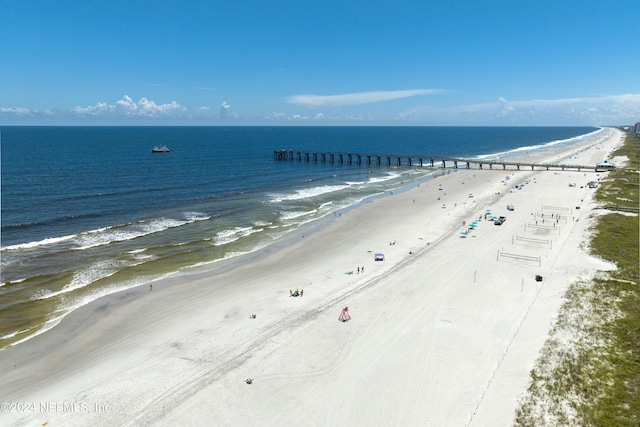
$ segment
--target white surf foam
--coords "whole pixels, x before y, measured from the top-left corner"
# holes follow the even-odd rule
[[[399,173],[387,173],[386,175],[378,177],[372,177],[368,182],[369,184],[373,184],[377,183],[384,182],[395,179],[401,176],[401,174]]]
[[[116,242],[131,240],[148,235],[164,231],[168,229],[178,227],[190,222],[171,219],[157,219],[146,222],[141,222],[123,227],[103,229],[99,231],[94,231],[80,234],[74,243],[77,245],[76,250],[82,250],[110,244]]]
[[[317,211],[318,210],[315,209],[308,211],[281,211],[279,212],[281,219],[286,220],[290,220],[309,215],[311,215],[317,212]]]
[[[14,245],[1,248],[0,249],[1,252],[15,250],[36,248],[40,246],[52,245],[73,239],[78,236],[74,234],[60,237],[49,238],[38,241],[31,242],[19,244]]]
[[[42,290],[34,293],[31,300],[42,300],[47,299],[68,293],[86,287],[99,280],[111,276],[119,271],[123,267],[122,263],[115,260],[105,260],[91,265],[74,273],[73,277],[70,283],[58,291],[46,291]]]
[[[263,231],[263,228],[243,227],[235,227],[237,228],[222,231],[216,234],[215,239],[215,245],[218,246],[224,245],[238,240],[243,237],[256,233]]]
[[[285,201],[306,199],[333,192],[342,190],[349,187],[348,185],[325,185],[323,186],[313,187],[311,188],[298,190],[293,193],[285,194],[279,193],[270,195],[271,199],[271,202],[280,202]]]
[[[519,153],[535,151],[543,151],[551,148],[557,145],[567,145],[591,138],[603,131],[603,127],[591,133],[566,139],[551,141],[546,143],[521,147],[516,148],[509,150],[488,154],[474,156],[473,159],[484,160],[488,160],[495,159],[495,160],[506,157],[513,157]]]
[[[2,252],[37,248],[43,246],[48,246],[71,241],[78,247],[72,248],[78,250],[91,248],[108,244],[113,242],[130,240],[149,234],[160,232],[168,229],[195,222],[208,220],[212,217],[198,212],[184,212],[185,220],[164,219],[164,218],[106,227],[86,231],[76,234],[48,238],[38,241],[23,243],[0,248]]]

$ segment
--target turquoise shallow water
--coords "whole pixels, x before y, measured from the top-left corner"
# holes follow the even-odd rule
[[[4,127],[0,129],[2,156],[2,269],[0,281],[0,347],[16,342],[54,325],[63,315],[103,295],[149,282],[187,268],[206,265],[256,251],[300,227],[364,200],[428,175],[434,171],[419,168],[274,161],[273,149],[287,148],[322,151],[342,151],[468,157],[502,157],[545,149],[599,130],[592,128],[491,128],[350,127],[340,128],[292,127],[273,128],[251,127],[224,128],[210,127]],[[172,151],[168,153],[151,153],[151,147],[165,143]]]

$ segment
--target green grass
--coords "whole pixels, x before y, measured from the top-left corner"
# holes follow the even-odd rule
[[[627,133],[624,146],[612,153],[612,156],[626,156],[629,160],[627,164],[622,168],[614,169],[606,174],[601,186],[595,195],[595,200],[605,205],[615,205],[636,208],[638,208],[638,193],[640,188],[638,170],[640,170],[640,140],[632,134]]]
[[[589,247],[592,254],[615,263],[618,270],[600,274],[592,281],[575,283],[570,286],[558,318],[531,374],[532,381],[527,394],[517,410],[515,424],[519,426],[561,425],[592,426],[640,426],[640,309],[639,266],[639,217],[611,213],[598,217],[592,229],[592,236]],[[640,162],[640,140],[628,133],[623,147],[612,155],[629,157],[626,168],[610,172],[594,197],[602,206],[615,205],[635,208],[639,207],[638,188],[638,174]]]

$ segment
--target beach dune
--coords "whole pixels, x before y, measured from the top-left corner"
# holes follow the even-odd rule
[[[281,425],[511,425],[519,398],[526,390],[530,371],[558,311],[568,284],[611,266],[588,256],[583,248],[593,209],[592,190],[586,184],[603,176],[595,172],[545,171],[457,170],[335,215],[327,224],[310,228],[229,267],[206,273],[185,274],[101,299],[72,313],[50,331],[0,352],[1,401],[13,404],[0,414],[3,425],[140,425],[148,424]],[[605,129],[606,135],[527,158],[527,163],[546,160],[592,165],[607,158],[622,138],[619,130]],[[504,224],[495,226],[488,215],[506,216]],[[337,320],[346,306],[352,318],[347,323]],[[295,285],[305,290],[302,297],[289,296]],[[384,253],[384,261],[373,260],[376,253]]]

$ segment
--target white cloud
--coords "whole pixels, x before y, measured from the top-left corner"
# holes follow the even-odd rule
[[[241,124],[314,124],[357,125],[361,124],[410,125],[487,125],[562,126],[624,124],[636,123],[640,118],[640,93],[591,97],[511,100],[496,94],[490,102],[452,106],[439,106],[426,102],[421,106],[406,110],[378,107],[370,109],[366,106],[346,112],[332,107],[340,105],[351,105],[438,92],[429,90],[372,92],[325,96],[308,96],[298,99],[299,105],[318,107],[305,113],[292,106],[267,115],[247,116],[238,116],[227,101],[220,102],[219,107],[197,106],[190,110],[175,102],[159,104],[144,97],[135,102],[128,94],[111,103],[101,101],[91,105],[62,110],[52,109],[39,110],[20,107],[0,107],[0,121],[5,124],[34,124],[57,123],[72,124],[95,123],[147,123],[151,120],[158,123],[203,124],[230,122]]]
[[[228,113],[231,107],[231,105],[225,101],[224,100],[221,104],[220,109],[220,114],[219,112],[220,117],[225,117]]]
[[[114,110],[115,106],[102,102],[98,102],[95,106],[89,106],[85,107],[77,106],[72,109],[72,112],[82,115],[97,115],[104,112],[109,112]]]
[[[287,102],[293,104],[313,107],[334,106],[359,105],[404,98],[441,92],[441,90],[429,89],[416,89],[412,90],[385,91],[369,92],[364,92],[334,95],[325,95],[325,96],[309,94],[305,94],[295,95],[287,98]]]
[[[160,115],[164,115],[176,110],[180,111],[184,111],[186,109],[180,105],[175,101],[168,104],[162,104],[158,105],[153,101],[148,100],[145,98],[141,98],[138,104],[138,106],[142,114],[142,115],[153,116]]]
[[[592,125],[617,124],[631,122],[635,123],[640,116],[640,94],[625,94],[596,97],[582,97],[547,99],[509,100],[504,97],[497,97],[495,102],[461,105],[450,107],[424,106],[415,108],[398,114],[397,119],[401,121],[431,125],[451,124],[456,125],[522,125],[541,126],[556,125],[560,126],[571,125]]]
[[[537,99],[514,101],[509,101],[503,97],[501,97],[497,100],[501,103],[508,104],[519,107],[534,107],[547,106],[570,105],[585,105],[587,106],[597,104],[622,105],[636,106],[640,104],[640,94],[625,94],[623,95],[614,95],[598,97],[558,98],[560,99]]]
[[[123,99],[118,101],[117,100],[117,104],[127,110],[132,111],[136,110],[137,109],[137,105],[136,104],[132,99],[132,98],[127,95],[124,95]]]
[[[165,116],[175,111],[183,111],[186,109],[174,101],[167,104],[157,104],[153,101],[143,97],[136,104],[129,96],[125,95],[122,100],[117,101],[117,104],[124,110],[127,115],[135,116],[152,117]]]
[[[8,114],[13,115],[28,115],[32,113],[29,109],[20,107],[3,107],[1,108],[0,109],[0,113]]]
[[[509,101],[502,97],[498,99],[501,115],[525,114],[537,116],[549,116],[558,115],[566,117],[576,117],[591,118],[595,120],[611,120],[631,118],[640,116],[640,94],[623,94],[598,97],[584,97],[549,99],[538,99]]]
[[[176,112],[186,111],[186,109],[175,101],[167,104],[156,104],[156,102],[143,97],[137,102],[127,95],[124,95],[122,99],[117,101],[115,105],[109,104],[105,102],[99,102],[92,106],[83,107],[79,106],[74,107],[70,112],[80,115],[90,115],[95,116],[106,115],[123,114],[127,116],[148,117],[164,117]]]
[[[289,118],[287,114],[283,112],[274,112],[264,118],[267,120],[282,120],[287,119]]]
[[[316,114],[311,116],[296,114],[294,114],[289,117],[283,117],[285,116],[277,117],[273,117],[276,118],[286,118],[290,120],[299,121],[325,121],[329,119],[322,113],[318,113]]]

